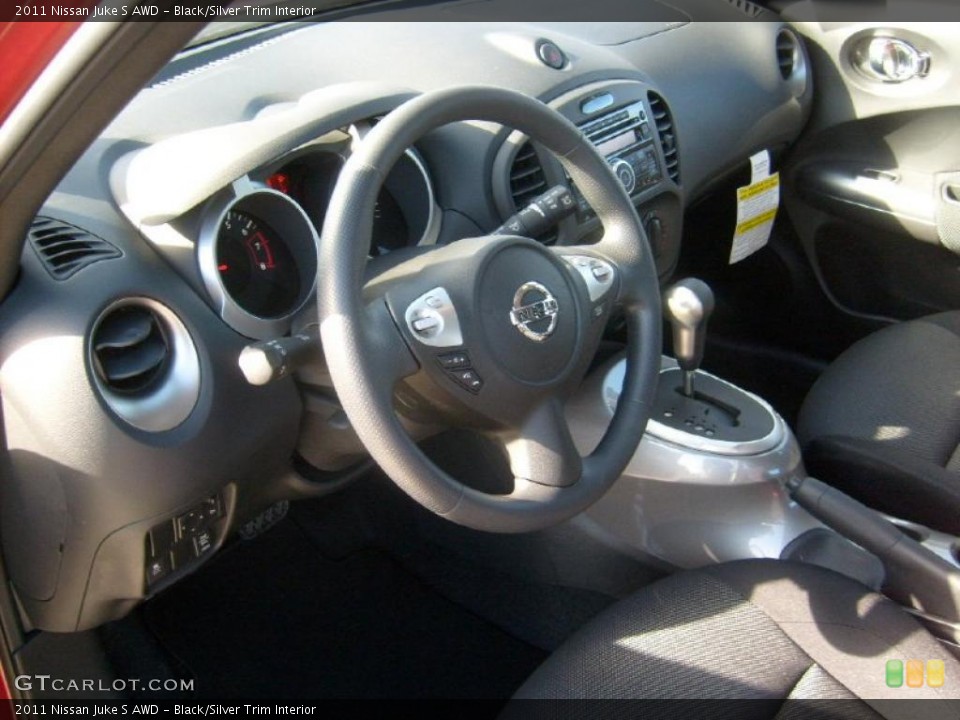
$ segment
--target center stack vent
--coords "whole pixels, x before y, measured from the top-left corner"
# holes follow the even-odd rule
[[[666,165],[667,174],[675,184],[680,184],[680,169],[676,133],[672,115],[665,101],[660,95],[651,92],[648,96],[650,106]]]
[[[521,210],[537,197],[548,189],[548,185],[541,162],[532,144],[528,141],[520,146],[511,166],[509,176],[510,192],[516,211]],[[535,239],[545,244],[553,244],[557,239],[557,231],[553,229]]]

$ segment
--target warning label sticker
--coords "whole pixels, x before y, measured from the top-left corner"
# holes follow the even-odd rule
[[[752,184],[737,189],[737,224],[733,239],[729,263],[733,264],[742,261],[766,245],[769,240],[779,205],[780,173],[769,174],[769,153],[765,150],[751,157],[752,175]]]

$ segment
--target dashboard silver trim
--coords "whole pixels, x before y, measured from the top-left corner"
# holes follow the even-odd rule
[[[441,216],[441,210],[436,200],[432,179],[420,154],[413,148],[408,148],[405,153],[418,169],[423,177],[428,196],[428,218],[423,232],[417,243],[418,246],[426,246],[435,245],[438,241],[442,223]]]
[[[421,155],[413,146],[405,150],[404,154],[415,166],[422,176],[427,191],[428,211],[428,217],[423,232],[415,245],[419,246],[427,246],[434,245],[438,242],[441,225],[441,210],[437,202],[431,176]],[[348,152],[342,153],[341,157],[346,161],[355,149],[355,145],[361,142],[374,126],[369,120],[355,122],[350,125],[347,131],[352,140],[351,146]],[[385,176],[389,178],[390,172]]]
[[[316,267],[309,288],[301,301],[287,314],[274,318],[263,318],[251,313],[239,305],[225,288],[217,268],[216,246],[219,229],[227,213],[240,204],[258,195],[265,195],[288,205],[295,213],[310,240],[309,251],[315,259],[319,240],[312,222],[300,205],[285,194],[252,182],[235,181],[232,186],[215,198],[205,211],[196,246],[198,268],[208,294],[222,320],[240,334],[257,340],[270,339],[284,335],[290,329],[292,318],[310,302],[316,291]],[[290,249],[299,260],[296,247]]]
[[[91,372],[97,390],[110,409],[121,419],[137,429],[153,433],[169,431],[183,423],[193,411],[199,399],[201,375],[198,353],[192,337],[184,324],[172,310],[158,301],[144,297],[128,297],[111,303],[98,316],[92,327],[94,331],[108,314],[122,307],[136,306],[145,307],[155,313],[164,325],[170,343],[171,365],[164,380],[147,394],[135,397],[123,396],[104,386],[96,372]],[[94,368],[93,346],[91,342],[93,331],[85,338],[87,361],[90,368]]]

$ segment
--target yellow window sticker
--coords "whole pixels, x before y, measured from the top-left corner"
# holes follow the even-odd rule
[[[780,173],[769,174],[770,161],[768,152],[764,150],[750,158],[752,171],[751,184],[737,189],[737,223],[732,245],[729,262],[733,264],[742,261],[763,247],[768,243],[779,205]]]

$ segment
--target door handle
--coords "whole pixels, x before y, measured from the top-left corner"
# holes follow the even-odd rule
[[[896,37],[874,36],[863,40],[856,46],[852,64],[867,78],[879,82],[895,84],[927,76],[930,70],[930,53],[920,50],[910,42]]]

